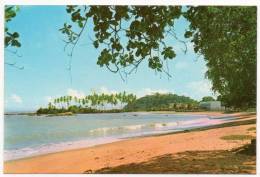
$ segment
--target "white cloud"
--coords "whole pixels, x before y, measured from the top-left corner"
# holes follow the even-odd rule
[[[112,90],[110,90],[104,86],[103,86],[98,89],[98,93],[110,94],[114,94],[118,93],[118,91]]]
[[[210,81],[206,80],[201,80],[199,81],[194,81],[187,84],[187,88],[190,89],[193,97],[200,100],[202,97],[207,96],[214,96],[213,91],[211,89],[212,85]]]
[[[173,91],[166,89],[155,89],[149,88],[146,88],[142,89],[138,91],[134,91],[134,92],[130,90],[124,90],[128,93],[132,93],[136,94],[137,98],[142,97],[146,95],[151,95],[157,93],[165,94],[170,92],[173,93]],[[123,91],[111,90],[104,86],[100,87],[100,88],[95,90],[96,93],[100,93],[101,95],[101,93],[110,94],[115,94],[120,92],[124,92]]]
[[[16,103],[22,103],[23,102],[21,97],[15,94],[12,94],[11,96],[11,100]]]
[[[71,88],[67,90],[67,94],[70,96],[76,97],[79,98],[84,98],[85,97],[85,93],[82,91],[77,90],[73,89],[71,89]]]
[[[205,65],[204,65],[201,70],[201,72],[204,76],[205,74],[208,70],[207,66]]]
[[[194,44],[192,42],[188,42],[187,45],[187,49],[189,52],[193,52],[194,50]]]
[[[45,100],[48,102],[52,102],[54,98],[55,97],[47,96],[46,95]]]

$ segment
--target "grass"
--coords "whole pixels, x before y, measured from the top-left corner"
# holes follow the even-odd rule
[[[227,135],[229,136],[225,136],[221,137],[221,139],[226,140],[250,140],[254,138],[253,136],[249,135]]]
[[[114,167],[109,167],[94,171],[94,173],[103,174],[142,174],[255,174],[256,166],[256,148],[255,144],[249,144],[242,147],[234,149],[230,151],[226,150],[210,151],[190,151],[174,154],[168,154],[152,158],[148,161],[139,163],[132,163],[118,166]],[[84,172],[88,174],[88,171]]]
[[[247,131],[255,131],[256,129],[256,127],[250,127],[252,128],[248,128]]]

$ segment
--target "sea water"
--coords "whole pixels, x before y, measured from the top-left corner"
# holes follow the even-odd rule
[[[107,143],[113,142],[132,137],[177,131],[218,124],[229,119],[229,117],[221,119],[214,119],[206,115],[190,115],[143,113],[103,113],[101,114],[80,114],[72,116],[55,116],[51,117],[43,116],[13,115],[5,115],[4,122],[4,159],[5,161],[54,152],[97,145]]]

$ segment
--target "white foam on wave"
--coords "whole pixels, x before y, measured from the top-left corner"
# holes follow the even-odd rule
[[[109,143],[110,143],[122,140],[121,139],[114,137],[102,137],[104,138],[99,138],[83,140],[67,142],[55,143],[46,144],[38,146],[32,147],[28,147],[19,149],[7,150],[4,151],[4,161],[6,161],[35,156],[51,153],[63,151],[68,150],[83,148]]]
[[[156,129],[165,129],[177,127],[179,124],[178,122],[170,122],[166,123],[154,123],[150,124],[150,127],[152,127]]]
[[[146,126],[145,125],[139,124],[137,125],[135,125],[123,126],[123,129],[132,130],[137,130],[142,128]]]
[[[136,125],[121,126],[117,127],[104,127],[95,129],[88,131],[92,134],[99,133],[108,133],[121,131],[134,130],[139,130],[145,127],[145,125],[143,124],[138,124]]]
[[[221,120],[205,118],[198,118],[200,119],[190,120],[181,121],[167,122],[161,122],[145,124],[140,124],[123,126],[115,127],[104,127],[91,130],[89,132],[94,135],[95,134],[102,134],[107,135],[111,133],[124,133],[145,130],[151,130],[149,131],[156,130],[165,130],[177,128],[184,128],[191,127],[204,126],[218,124],[222,122]]]
[[[184,128],[189,127],[207,126],[219,124],[223,122],[222,120],[213,119],[205,118],[201,118],[199,119],[187,121],[181,121],[180,120],[179,125]]]

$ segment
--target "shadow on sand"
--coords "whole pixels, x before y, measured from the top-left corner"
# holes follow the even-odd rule
[[[115,173],[126,174],[186,174],[250,174],[255,173],[256,165],[256,144],[254,139],[251,144],[229,151],[189,151],[181,153],[175,154],[168,154],[160,156],[153,158],[149,161],[140,163],[133,163],[119,166],[115,167],[105,168],[95,171],[94,173],[102,173],[111,174]],[[87,170],[85,173],[89,173]]]

